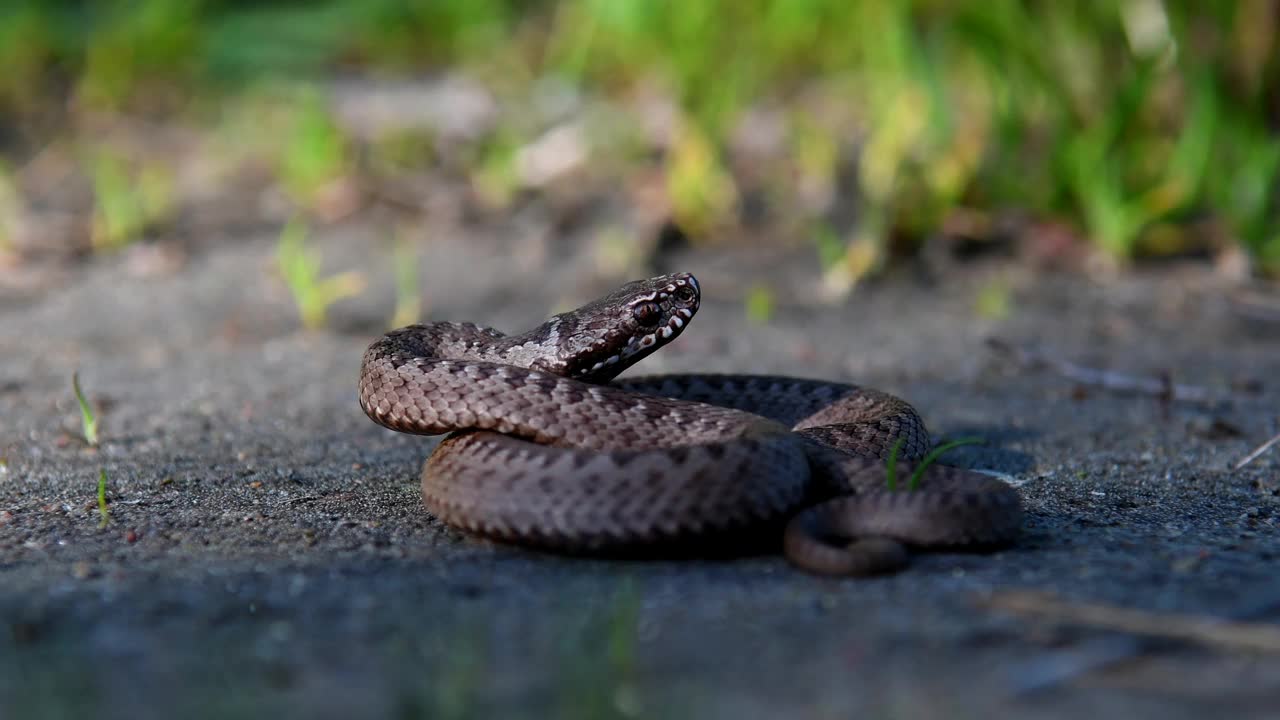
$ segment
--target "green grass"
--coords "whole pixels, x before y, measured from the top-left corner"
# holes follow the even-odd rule
[[[365,280],[361,274],[349,271],[329,276],[320,275],[321,259],[316,251],[306,244],[307,230],[301,220],[293,219],[282,230],[277,243],[277,266],[292,296],[304,329],[317,330],[326,325],[328,307],[339,300],[357,295],[364,290]]]
[[[421,314],[421,295],[417,260],[413,244],[401,233],[394,238],[393,253],[396,303],[391,323],[392,328],[402,327],[418,322]]]
[[[974,303],[975,311],[979,317],[989,320],[1003,320],[1009,317],[1014,307],[1011,288],[1001,280],[992,280],[982,285],[977,292]]]
[[[591,608],[584,617],[565,622],[566,635],[561,659],[557,666],[555,690],[559,707],[554,716],[567,719],[629,718],[643,716],[643,700],[638,687],[638,630],[642,596],[635,581],[627,576],[605,605]]]
[[[72,381],[73,391],[77,401],[81,416],[83,440],[91,447],[97,447],[99,442],[98,433],[98,419],[82,390],[78,373],[73,373]],[[97,504],[100,516],[99,528],[105,528],[109,522],[110,516],[106,498],[107,474],[105,468],[100,468],[97,484]]]
[[[20,191],[15,183],[7,163],[0,159],[0,259],[15,248],[17,229],[20,223]]]
[[[747,292],[744,302],[746,316],[749,321],[756,324],[767,324],[775,313],[777,300],[774,292],[767,286],[758,284],[751,287]]]
[[[171,214],[173,202],[172,180],[168,170],[157,165],[150,165],[134,168],[123,158],[104,148],[92,158],[90,172],[93,183],[95,203],[91,237],[93,246],[100,250],[116,249],[137,240],[144,232]]]
[[[896,440],[891,448],[889,456],[886,461],[886,486],[889,491],[893,492],[897,490],[897,466],[899,457],[905,438],[900,437]]]
[[[98,443],[98,420],[91,405],[82,391],[78,373],[73,373],[72,384],[74,393],[80,410],[82,423],[82,435],[86,443],[92,447],[96,447]]]
[[[656,157],[669,211],[693,237],[731,237],[745,196],[762,194],[775,207],[803,215],[793,227],[815,228],[815,245],[831,282],[842,287],[915,249],[957,210],[986,215],[1018,208],[1036,217],[1066,221],[1119,266],[1143,257],[1203,251],[1225,240],[1245,250],[1260,266],[1280,275],[1280,153],[1275,107],[1280,78],[1280,17],[1270,2],[1204,3],[1187,0],[1075,3],[795,0],[540,0],[321,0],[312,3],[163,0],[94,4],[17,0],[0,11],[0,109],[22,126],[39,128],[42,107],[71,107],[73,112],[142,113],[188,119],[220,115],[268,85],[299,87],[293,117],[273,149],[279,183],[304,205],[330,181],[352,170],[354,150],[311,83],[341,72],[419,76],[447,65],[474,76],[512,108],[488,134],[455,151],[481,198],[501,209],[520,189],[511,163],[521,144],[542,131],[525,117],[530,97],[548,81],[565,82],[620,105],[615,137],[643,137],[630,102],[640,90],[670,97],[676,110],[671,137]],[[130,199],[120,171],[104,159],[93,167],[105,246],[136,236],[146,202]],[[762,108],[777,114],[785,146],[749,177],[739,172],[734,140],[744,118]],[[591,158],[617,181],[652,170],[654,155],[623,142],[603,141]],[[825,210],[805,200],[848,182],[857,190],[833,196],[860,209],[854,227],[826,228]],[[73,101],[51,94],[50,88],[68,88]]]
[[[985,440],[981,438],[960,438],[935,447],[916,464],[907,484],[907,491],[916,491],[925,472],[940,456],[957,447],[974,444],[984,444]],[[901,449],[905,439],[900,437],[891,448],[889,456],[886,461],[886,484],[888,491],[897,491],[897,465]]]
[[[349,165],[346,139],[330,115],[325,99],[316,92],[304,88],[293,102],[293,111],[282,136],[282,143],[276,162],[276,172],[285,189],[302,205],[308,205],[315,202],[319,193],[329,184],[344,175]]]
[[[110,513],[108,507],[106,498],[107,474],[105,468],[100,468],[97,487],[97,504],[100,516],[99,529],[106,528],[110,521]]]

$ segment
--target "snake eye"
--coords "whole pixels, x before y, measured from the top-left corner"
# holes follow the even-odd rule
[[[676,289],[674,295],[677,300],[683,303],[691,302],[694,298],[695,294],[692,288],[687,285],[682,285]]]
[[[636,306],[633,310],[633,314],[637,322],[644,326],[651,326],[657,324],[661,316],[661,308],[656,302],[645,302]]]

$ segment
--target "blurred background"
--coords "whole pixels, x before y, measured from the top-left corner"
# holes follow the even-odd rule
[[[181,262],[192,247],[257,232],[278,233],[280,272],[310,325],[323,323],[323,306],[362,291],[360,275],[324,271],[306,243],[312,228],[359,223],[402,252],[461,227],[500,227],[517,255],[531,214],[552,234],[589,249],[591,270],[610,277],[641,275],[666,248],[692,245],[728,253],[749,247],[782,247],[808,258],[826,297],[839,297],[866,279],[920,259],[993,255],[1033,266],[1112,274],[1171,258],[1195,258],[1238,278],[1280,275],[1280,3],[1271,0],[1207,3],[1184,0],[1119,0],[1115,2],[756,0],[331,0],[325,1],[147,0],[112,2],[9,0],[0,14],[0,275],[8,287],[39,285],[43,269],[140,246],[151,263]],[[400,277],[401,320],[412,317],[413,276]]]

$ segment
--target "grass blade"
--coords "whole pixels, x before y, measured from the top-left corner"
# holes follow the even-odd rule
[[[77,373],[73,373],[73,390],[79,405],[82,420],[83,436],[88,445],[96,447],[98,443],[98,421],[92,408],[82,391]]]
[[[412,243],[405,234],[397,234],[393,247],[393,254],[396,300],[395,310],[390,327],[397,328],[418,322],[421,312],[420,289],[417,261]]]
[[[110,520],[110,513],[107,505],[106,496],[106,492],[107,474],[104,468],[100,468],[97,492],[97,501],[100,518],[99,528],[102,529],[106,527]]]
[[[905,439],[900,437],[896,440],[891,449],[886,466],[886,483],[889,491],[896,491],[896,475],[898,458]]]
[[[925,470],[943,454],[956,447],[975,444],[985,444],[985,438],[971,437],[959,439],[945,443],[934,448],[923,458],[910,477],[908,487],[910,491],[915,491]]]

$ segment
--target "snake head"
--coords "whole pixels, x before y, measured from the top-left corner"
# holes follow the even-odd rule
[[[700,287],[692,274],[676,273],[627,283],[608,295],[573,311],[556,316],[549,322],[560,339],[559,374],[592,382],[606,382],[679,335],[698,309],[700,301]]]

